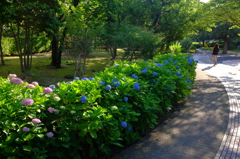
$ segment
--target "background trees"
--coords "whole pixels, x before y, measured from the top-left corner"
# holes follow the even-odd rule
[[[153,57],[157,53],[168,51],[171,45],[190,37],[193,35],[199,35],[198,39],[202,41],[206,40],[208,34],[212,34],[212,38],[224,40],[223,36],[218,36],[225,34],[235,38],[238,32],[230,30],[239,26],[239,1],[235,0],[212,0],[208,3],[202,3],[197,0],[163,0],[159,1],[147,0],[94,0],[90,1],[86,0],[78,1],[80,0],[40,0],[4,0],[0,2],[1,11],[0,16],[0,37],[8,37],[14,36],[22,70],[25,73],[31,71],[32,50],[35,44],[33,42],[34,37],[41,35],[47,36],[51,41],[52,60],[51,65],[54,68],[61,68],[61,55],[67,45],[67,50],[74,54],[76,59],[80,59],[84,61],[76,60],[78,64],[85,64],[86,57],[90,54],[92,49],[100,45],[106,49],[114,61],[118,55],[117,48],[124,48],[125,52],[121,60],[132,60],[138,58],[148,59]],[[218,26],[220,26],[222,21],[227,22],[229,26],[228,31],[224,30],[219,30]],[[75,72],[76,76],[84,76],[84,67],[82,68],[76,68],[76,70],[82,70],[80,74]],[[0,53],[1,57],[0,64],[4,64],[3,55],[4,54],[0,46]],[[6,33],[11,29],[13,33]],[[71,43],[71,47],[64,43]],[[223,44],[227,45],[227,41]]]

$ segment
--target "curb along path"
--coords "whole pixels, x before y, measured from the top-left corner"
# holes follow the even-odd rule
[[[225,88],[227,92],[229,98],[230,108],[228,126],[223,139],[220,147],[214,159],[240,159],[240,105],[240,70],[235,67],[230,66],[222,64],[219,64],[214,67],[211,66],[214,64],[207,64],[202,62],[201,59],[203,56],[196,54],[195,56],[194,54],[194,59],[199,61],[198,67],[202,68],[203,71],[207,71],[210,75],[212,75],[216,77],[221,81]],[[232,60],[230,62],[234,63],[236,61]]]

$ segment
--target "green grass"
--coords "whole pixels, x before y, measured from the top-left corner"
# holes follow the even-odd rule
[[[73,76],[74,74],[75,68],[73,63],[74,61],[73,57],[63,54],[62,59],[62,68],[56,69],[51,68],[49,65],[51,62],[51,53],[49,52],[47,53],[39,53],[34,55],[33,58],[32,68],[30,72],[32,76],[25,79],[25,81],[29,82],[36,81],[42,86],[48,86],[52,84],[55,84],[62,81],[71,81],[72,79],[65,78],[66,74],[67,75]],[[86,72],[85,78],[86,77],[90,77],[94,75],[93,71],[91,70],[94,70],[98,72],[102,71],[108,66],[112,65],[112,61],[110,60],[110,56],[107,52],[103,51],[95,51],[91,53],[87,59]],[[4,57],[5,62],[5,66],[0,66],[0,76],[6,78],[10,73],[13,74],[17,74],[17,76],[21,78],[22,72],[21,74],[20,62],[18,56],[13,56],[15,57]],[[118,50],[119,52],[120,58],[123,50]]]
[[[208,51],[212,51],[213,49],[213,47],[204,47],[200,48],[200,49]],[[234,49],[236,50],[229,50],[226,52],[231,53],[240,53],[240,50],[238,49]],[[220,47],[220,53],[223,51]]]

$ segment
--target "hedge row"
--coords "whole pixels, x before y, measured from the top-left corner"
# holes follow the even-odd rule
[[[120,62],[111,67],[107,68],[104,72],[96,73],[94,77],[81,79],[75,78],[71,83],[60,82],[57,86],[51,85],[45,88],[40,86],[36,82],[30,83],[24,82],[11,73],[7,79],[0,78],[0,128],[2,131],[0,133],[0,158],[83,158],[85,159],[93,157],[100,158],[99,154],[111,154],[111,145],[121,146],[132,143],[140,138],[140,133],[157,124],[157,115],[165,113],[170,110],[173,104],[184,99],[189,94],[196,75],[195,70],[197,63],[189,56],[185,54],[170,54],[168,55],[156,56],[154,60],[144,61],[136,63]]]

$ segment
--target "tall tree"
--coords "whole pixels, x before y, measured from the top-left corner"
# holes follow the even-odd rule
[[[217,27],[213,28],[213,31],[211,37],[212,35],[212,39],[214,39],[223,40],[224,42],[223,48],[223,52],[221,53],[226,54],[227,54],[228,46],[229,43],[231,39],[236,38],[234,37],[238,37],[239,29],[232,29],[230,28],[234,25],[230,23],[218,22],[217,25]]]
[[[52,8],[51,7],[52,4],[57,1],[39,0],[9,0],[8,2],[10,3],[11,7],[7,8],[7,11],[9,16],[11,20],[10,26],[15,39],[16,44],[19,55],[20,62],[21,68],[23,75],[28,75],[30,70],[31,70],[32,64],[32,59],[33,39],[33,35],[36,33],[40,33],[41,31],[48,30],[52,27],[49,21],[51,21],[53,16],[52,13],[54,13]]]

